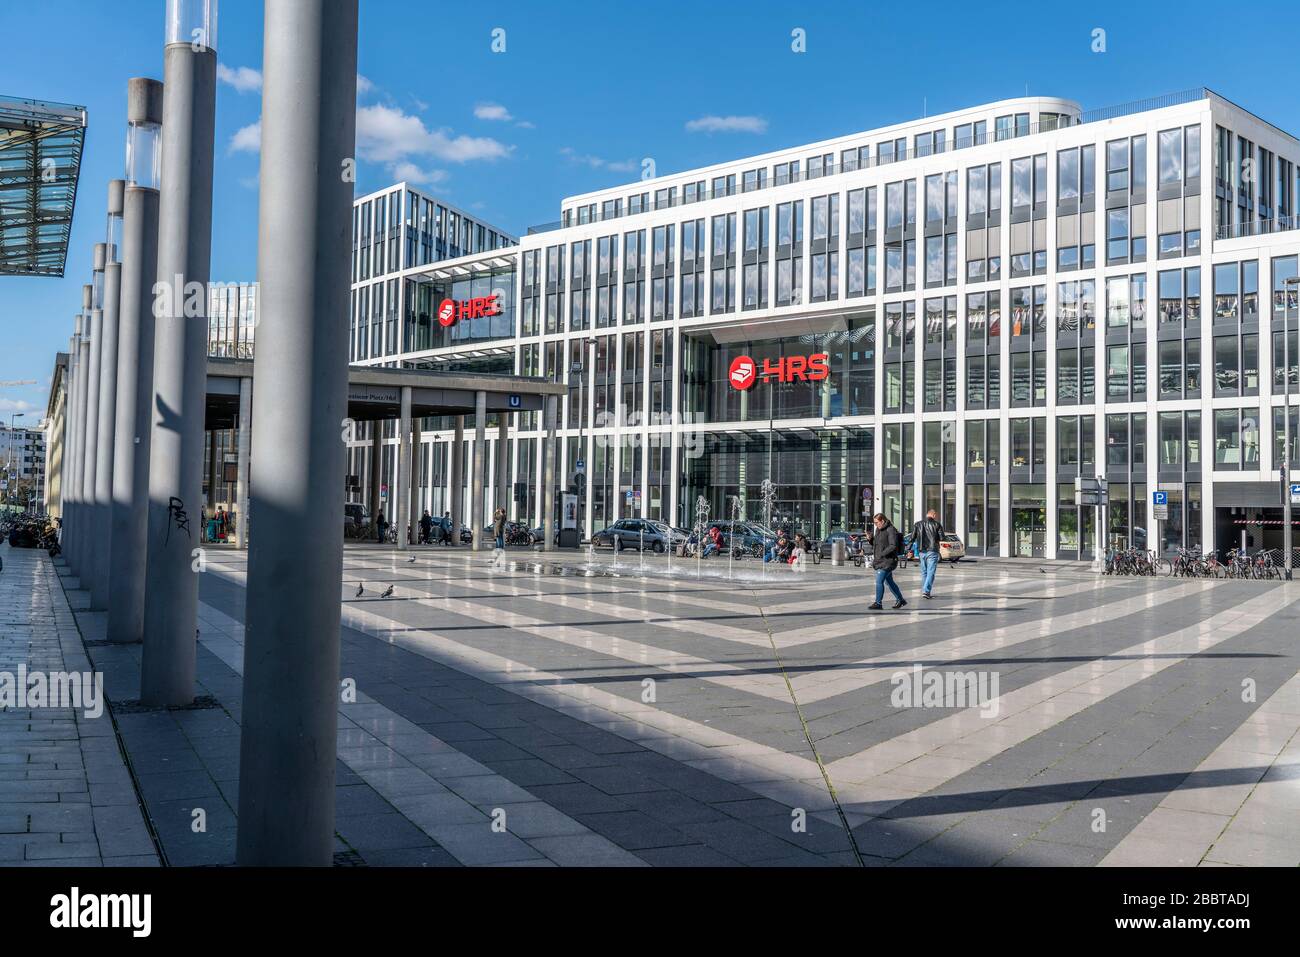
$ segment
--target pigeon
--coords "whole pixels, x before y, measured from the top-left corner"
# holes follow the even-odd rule
[[[356,592],[356,597],[361,597],[364,592],[364,587],[363,583],[360,583]]]
[[[416,561],[416,557],[412,556],[414,557],[409,558],[407,562],[408,564],[417,562]]]
[[[381,594],[380,598],[388,598],[392,596],[394,591],[394,586],[390,584],[385,591]]]

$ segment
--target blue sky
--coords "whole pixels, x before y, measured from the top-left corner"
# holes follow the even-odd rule
[[[1300,27],[1295,3],[1208,4],[1098,3],[1067,5],[931,3],[920,5],[830,2],[807,6],[769,2],[431,2],[360,0],[359,194],[404,176],[513,233],[557,218],[561,197],[634,180],[648,157],[662,174],[1030,92],[1073,98],[1088,109],[1206,85],[1290,132],[1300,131],[1299,67],[1279,41]],[[91,247],[103,234],[106,182],[122,175],[126,80],[139,74],[161,78],[163,0],[0,0],[0,94],[75,103],[88,107],[89,129],[65,279],[0,278],[0,382],[35,378],[36,386],[0,386],[0,417],[24,409],[31,424],[44,413],[55,352],[65,348],[91,266]],[[217,45],[224,79],[218,93],[212,277],[223,282],[256,279],[257,158],[255,132],[260,110],[262,4],[256,0],[223,0]],[[491,52],[492,30],[505,29],[506,52]],[[794,29],[806,31],[806,53],[791,51]],[[1093,53],[1093,30],[1105,29],[1106,51]]]

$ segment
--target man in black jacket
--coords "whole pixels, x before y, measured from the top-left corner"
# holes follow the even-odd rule
[[[916,523],[912,532],[912,542],[919,558],[922,577],[922,596],[927,599],[931,599],[931,592],[940,555],[940,543],[943,539],[944,529],[937,519],[937,510],[930,509],[923,520]]]
[[[883,513],[877,513],[873,520],[875,531],[872,544],[873,552],[872,566],[876,572],[876,587],[875,602],[869,606],[869,610],[881,610],[885,588],[888,587],[896,600],[892,607],[896,610],[908,605],[893,577],[893,571],[897,566],[899,553],[902,546],[902,536]]]

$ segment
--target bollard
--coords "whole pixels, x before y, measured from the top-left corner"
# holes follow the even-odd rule
[[[831,562],[832,566],[843,566],[846,562],[846,549],[843,540],[836,539],[831,546]]]

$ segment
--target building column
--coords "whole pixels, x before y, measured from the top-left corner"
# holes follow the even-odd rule
[[[148,705],[180,706],[193,701],[199,578],[193,566],[193,551],[201,542],[200,532],[207,365],[207,316],[212,224],[212,193],[217,53],[208,41],[213,39],[218,4],[192,6],[169,5],[164,60],[165,99],[161,147],[162,178],[159,222],[158,279],[166,293],[155,298],[154,401],[149,477],[149,499],[144,643],[141,661],[141,702]],[[199,317],[191,316],[193,287],[198,289]]]
[[[74,317],[74,334],[70,339],[65,417],[66,435],[61,466],[61,503],[63,518],[62,553],[65,562],[71,570],[73,566],[73,546],[76,536],[76,512],[75,465],[77,438],[79,424],[77,413],[80,382],[79,358],[84,318],[80,313]]]
[[[451,545],[460,546],[459,528],[463,518],[463,498],[462,467],[465,415],[456,415],[454,419],[455,427],[449,459],[450,510],[452,523],[451,533]]]
[[[421,484],[424,457],[422,439],[421,419],[413,416],[410,420],[410,467],[407,473],[409,485],[409,510],[408,515],[412,530],[412,542],[419,542],[419,522],[422,515],[423,494]]]
[[[240,397],[237,442],[237,478],[235,512],[235,521],[237,544],[240,549],[247,549],[249,521],[248,511],[249,495],[249,464],[252,388],[252,377],[245,376],[240,378]]]
[[[377,531],[377,523],[380,510],[383,503],[380,496],[382,480],[382,456],[383,452],[382,433],[382,420],[373,420],[369,424],[371,431],[371,443],[369,505],[370,519],[372,537]]]
[[[493,510],[498,507],[506,509],[507,517],[510,513],[510,482],[508,473],[509,445],[508,426],[510,413],[502,410],[499,415],[495,470],[496,480],[496,499]]]
[[[109,583],[110,571],[108,541],[111,534],[112,476],[116,391],[116,376],[121,274],[121,265],[114,261],[116,250],[106,247],[106,264],[104,273],[102,335],[100,366],[94,502],[94,516],[91,591],[91,608],[101,610],[108,608],[111,594]],[[121,215],[124,186],[122,179],[110,182],[109,201],[110,215]]]
[[[411,386],[402,386],[400,390],[400,415],[398,433],[397,466],[395,473],[391,497],[395,514],[397,547],[400,552],[408,549],[406,530],[408,525],[413,522],[410,512],[410,499],[414,485],[410,477],[412,460],[411,433]]]
[[[540,445],[539,454],[542,460],[543,485],[541,499],[543,514],[543,536],[542,551],[550,551],[555,549],[555,495],[557,450],[556,445],[556,425],[558,396],[548,394],[545,398],[545,436]]]
[[[145,554],[147,538],[148,481],[153,393],[153,288],[157,274],[159,197],[153,149],[133,149],[133,162],[147,165],[128,168],[123,215],[121,296],[119,314],[116,409],[114,430],[112,532],[110,539],[110,599],[107,635],[111,642],[138,642],[142,640],[145,596]],[[129,139],[146,143],[155,135],[162,118],[163,85],[149,78],[132,78],[128,84]]]
[[[345,452],[338,429],[347,412],[347,324],[319,321],[320,316],[346,316],[349,296],[348,265],[352,186],[341,173],[355,153],[358,0],[269,0],[265,5],[259,224],[259,307],[276,318],[258,330],[255,366],[260,375],[252,413],[259,534],[249,550],[236,863],[240,865],[331,865],[333,855],[335,774],[339,691],[340,595]]]
[[[475,397],[475,422],[474,443],[471,462],[472,473],[471,488],[471,516],[470,525],[472,537],[472,550],[478,551],[482,546],[482,537],[484,517],[484,474],[486,462],[486,391],[479,390]]]
[[[207,432],[209,467],[208,484],[209,490],[207,503],[209,516],[215,515],[219,497],[218,490],[219,480],[221,476],[220,461],[220,447],[218,430],[212,429]]]

